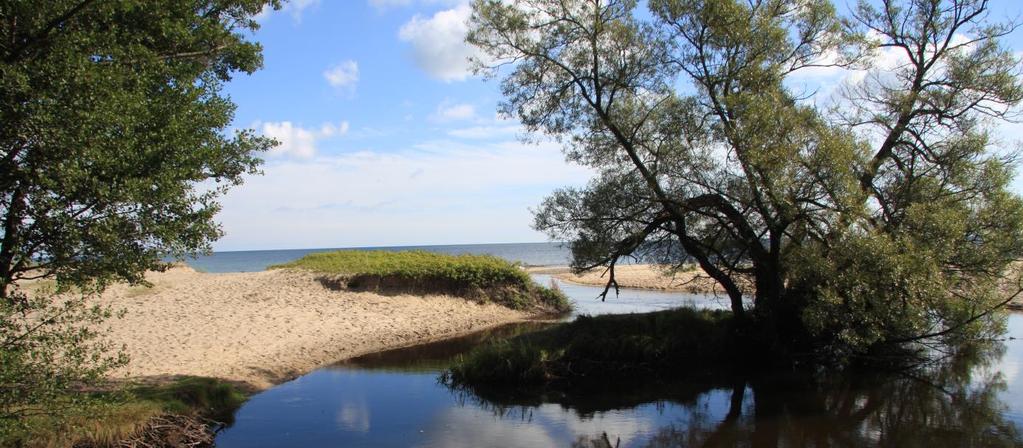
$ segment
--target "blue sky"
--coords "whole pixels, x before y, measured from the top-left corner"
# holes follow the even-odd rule
[[[544,241],[545,236],[532,230],[530,209],[558,186],[584,184],[590,174],[582,168],[566,164],[556,144],[526,145],[517,140],[521,132],[515,122],[498,119],[495,108],[500,96],[496,81],[485,82],[470,76],[465,58],[471,50],[462,42],[468,7],[459,1],[387,0],[293,1],[284,9],[261,17],[262,28],[253,36],[264,46],[264,69],[250,76],[238,76],[225,89],[237,106],[235,127],[249,127],[285,143],[266,157],[263,176],[252,176],[222,199],[223,211],[217,216],[227,235],[214,245],[216,250],[226,250]]]
[[[252,176],[221,199],[223,208],[218,217],[227,235],[213,245],[216,250],[235,250],[545,241],[545,236],[531,229],[531,209],[558,186],[583,185],[590,176],[589,170],[566,163],[556,143],[521,144],[521,130],[515,121],[496,117],[496,105],[500,98],[498,82],[470,76],[465,58],[474,51],[462,42],[468,9],[465,0],[292,0],[281,10],[259,16],[262,28],[252,37],[264,46],[264,68],[250,76],[238,75],[224,90],[238,106],[234,125],[277,138],[283,145],[265,156],[264,175]],[[993,1],[993,17],[1018,16],[1023,7],[1010,0]],[[825,71],[805,75],[807,85],[833,85],[845,75]],[[1011,47],[1023,50],[1023,31],[1010,38]],[[1005,126],[1005,133],[1015,135],[1019,126]]]

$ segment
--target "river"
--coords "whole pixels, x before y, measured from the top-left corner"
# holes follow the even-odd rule
[[[924,369],[896,374],[835,373],[811,378],[793,373],[722,380],[711,383],[608,384],[605,388],[572,394],[523,397],[480,397],[445,387],[437,379],[452,358],[485,340],[529,329],[507,327],[448,341],[366,356],[316,371],[253,396],[235,415],[234,422],[217,436],[218,447],[416,446],[421,447],[520,447],[817,446],[877,446],[908,447],[1023,446],[1023,314],[1009,317],[1009,332],[998,348],[980,355],[951,357]],[[723,300],[706,296],[627,290],[603,303],[596,299],[598,288],[561,284],[581,313],[596,314],[651,311],[682,306],[724,308]],[[536,276],[541,283],[550,282],[550,277]]]

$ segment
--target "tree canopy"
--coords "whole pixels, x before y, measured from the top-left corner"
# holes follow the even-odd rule
[[[219,196],[249,173],[258,172],[259,153],[275,143],[245,130],[229,132],[235,106],[220,90],[237,72],[250,73],[262,65],[261,46],[248,40],[248,33],[259,26],[252,18],[267,6],[279,7],[277,0],[7,0],[0,2],[0,324],[0,441],[29,416],[57,416],[89,400],[89,395],[67,393],[102,378],[108,370],[124,364],[127,358],[97,336],[98,324],[111,315],[110,309],[90,306],[87,297],[113,281],[144,282],[144,271],[166,267],[165,259],[207,250],[221,232],[214,220]],[[32,280],[35,291],[28,293],[23,288]]]
[[[1023,95],[1019,59],[998,40],[1015,29],[1017,24],[990,21],[986,0],[907,0],[861,1],[843,18],[829,0],[649,0],[644,12],[631,0],[475,0],[468,39],[486,55],[476,65],[481,72],[504,76],[502,112],[518,117],[529,130],[559,138],[569,159],[599,172],[586,188],[563,188],[545,200],[536,213],[536,228],[571,243],[576,269],[610,266],[608,288],[614,286],[614,265],[625,256],[643,256],[677,267],[695,262],[726,291],[734,314],[766,327],[783,347],[811,343],[815,349],[837,354],[861,352],[877,345],[923,339],[975,337],[997,328],[995,309],[1007,301],[1002,276],[1023,250],[1023,202],[1008,190],[1016,155],[991,132],[999,120],[1011,119]],[[807,92],[792,81],[804,72],[825,67],[843,68],[863,74],[832,92]],[[891,66],[877,67],[879,55],[897,61]]]
[[[260,46],[246,39],[245,32],[259,27],[252,19],[268,2],[261,0],[197,0],[179,1],[103,0],[52,0],[0,2],[0,161],[0,296],[9,301],[13,296],[12,285],[16,280],[55,276],[63,286],[99,286],[111,280],[140,281],[143,271],[157,267],[163,258],[204,250],[220,233],[213,219],[218,208],[215,198],[259,166],[255,153],[268,148],[272,142],[244,130],[227,135],[235,107],[220,91],[235,72],[251,73],[262,65]]]

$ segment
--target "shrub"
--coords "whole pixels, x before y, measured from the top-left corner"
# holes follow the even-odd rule
[[[673,375],[679,372],[698,373],[705,366],[733,362],[737,356],[737,335],[730,313],[719,311],[684,309],[648,313],[591,317],[581,316],[573,322],[558,325],[549,329],[482,346],[459,359],[442,377],[448,385],[467,388],[520,387],[546,385],[560,386],[598,380]]]

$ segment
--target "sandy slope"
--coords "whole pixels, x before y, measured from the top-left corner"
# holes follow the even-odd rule
[[[100,300],[128,311],[124,318],[109,321],[111,341],[125,345],[132,359],[130,365],[114,373],[119,378],[156,378],[173,375],[193,375],[217,377],[243,383],[254,389],[262,389],[325,364],[373,351],[417,343],[526,318],[526,314],[495,305],[478,305],[459,298],[440,296],[383,295],[330,290],[322,286],[311,273],[277,270],[252,273],[213,274],[198,273],[188,268],[175,268],[167,272],[150,274],[148,278],[155,286],[150,289],[120,285],[109,289]]]

